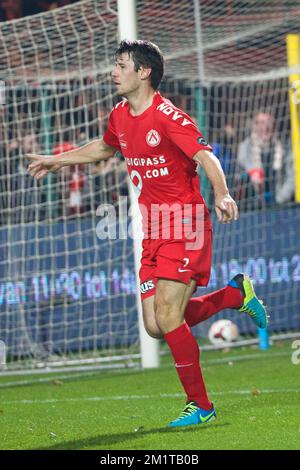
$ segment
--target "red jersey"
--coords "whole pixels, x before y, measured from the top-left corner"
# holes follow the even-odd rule
[[[180,207],[202,205],[204,222],[204,227],[211,227],[209,212],[200,191],[197,165],[193,158],[199,150],[212,150],[190,117],[166,99],[156,92],[151,106],[138,116],[133,116],[130,112],[129,104],[126,99],[118,103],[111,112],[107,130],[103,137],[105,143],[121,151],[126,161],[129,174],[139,199],[139,206],[146,208],[147,216],[142,209],[145,234],[145,223],[154,205],[166,205]],[[171,214],[172,221],[175,218]]]

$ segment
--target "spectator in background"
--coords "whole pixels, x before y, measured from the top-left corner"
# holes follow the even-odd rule
[[[23,15],[25,16],[29,16],[43,12],[54,10],[54,9],[65,6],[71,3],[75,3],[75,0],[33,0],[22,0],[23,6]]]
[[[60,194],[59,199],[63,201],[67,199],[68,201],[68,215],[74,215],[82,213],[84,210],[82,194],[85,186],[86,179],[85,174],[83,170],[84,166],[82,165],[75,165],[73,166],[67,167],[65,172],[61,174],[62,180],[58,182],[58,193]],[[64,142],[55,146],[53,150],[54,155],[58,155],[62,152],[73,150],[79,148],[73,144],[69,142]],[[67,182],[67,185],[64,183]]]
[[[228,122],[215,134],[212,146],[214,155],[218,157],[227,180],[228,187],[231,192],[234,192],[234,184],[235,186],[234,178],[236,162],[236,146],[235,130],[232,124]],[[210,184],[206,176],[199,165],[198,170],[197,169],[200,179],[201,192],[209,209],[213,211],[214,199],[213,192]],[[197,125],[197,119],[192,117],[193,122]]]
[[[20,0],[0,0],[0,10],[1,14],[0,15],[1,21],[8,21],[17,19],[22,17],[23,16],[22,5],[22,1]]]
[[[42,207],[43,193],[34,191],[35,186],[30,179],[26,170],[27,162],[24,155],[29,152],[41,151],[35,134],[27,133],[20,139],[16,138],[10,141],[8,146],[9,152],[9,159],[6,176],[8,181],[8,204],[9,216],[11,223],[31,222],[37,217],[39,220],[42,216],[43,206]]]
[[[57,8],[63,7],[70,4],[78,2],[80,0],[0,0],[0,21],[9,21],[17,19],[22,17],[35,15],[44,12],[53,10]]]
[[[18,170],[19,152],[20,154],[19,144],[18,140],[14,136],[10,136],[9,141],[4,131],[4,125],[0,125],[0,135],[1,139],[0,144],[0,191],[1,195],[0,200],[1,201],[0,208],[0,224],[6,224],[14,218],[14,214],[12,210],[13,202],[17,189],[17,181],[16,177]]]
[[[107,161],[103,161],[96,164],[93,169],[93,174],[95,175],[94,186],[94,192],[96,205],[107,203],[113,204],[118,207],[120,196],[128,196],[127,169],[125,160],[121,153],[118,151],[114,158]]]
[[[68,206],[70,215],[80,214],[84,211],[83,198],[83,192],[85,185],[85,176],[84,172],[81,167],[81,165],[75,165],[74,170],[71,175],[70,187],[69,191],[69,201]]]
[[[98,121],[100,132],[101,135],[107,127],[109,119],[111,109],[103,103],[100,103],[98,109]]]
[[[212,144],[214,154],[219,158],[221,164],[227,180],[229,189],[230,191],[233,187],[233,180],[235,169],[235,157],[236,153],[234,152],[235,136],[235,132],[234,128],[231,123],[227,122],[221,130],[219,136],[218,141]]]
[[[258,111],[254,117],[252,124],[251,135],[238,145],[238,164],[244,172],[240,176],[240,199],[246,198],[245,204],[247,209],[252,209],[265,207],[269,205],[286,203],[292,200],[294,191],[294,172],[292,155],[290,146],[283,143],[276,134],[274,117],[268,112]]]

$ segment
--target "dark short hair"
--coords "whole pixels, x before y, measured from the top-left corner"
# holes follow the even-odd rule
[[[124,40],[120,42],[120,43],[118,48],[115,53],[116,58],[124,53],[128,53],[131,57],[134,63],[136,73],[140,68],[142,66],[147,68],[151,68],[150,81],[151,85],[154,90],[157,90],[162,79],[164,71],[164,61],[162,53],[157,45],[149,41],[143,40],[138,40],[132,41],[128,40]]]

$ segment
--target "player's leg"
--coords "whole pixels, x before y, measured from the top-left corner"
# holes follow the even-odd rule
[[[240,290],[229,285],[226,287],[203,296],[191,298],[187,305],[185,312],[185,319],[189,326],[193,326],[208,319],[222,310],[229,308],[233,309],[237,309],[241,307],[244,299]]]
[[[183,305],[186,292],[188,289],[188,285],[182,282],[175,280],[158,278],[156,286],[156,290],[154,298],[154,307],[156,322],[164,335],[170,331],[184,323],[184,314]]]
[[[144,242],[140,275],[144,320],[147,331],[151,336],[158,337],[163,333],[173,355],[179,377],[186,392],[188,401],[183,413],[178,419],[171,423],[172,426],[185,426],[209,421],[216,415],[207,395],[199,363],[199,349],[197,343],[184,319],[184,310],[194,290],[195,282],[190,280],[193,276],[195,263],[195,253],[186,253],[185,244],[180,241],[155,244],[152,240],[151,242]],[[210,270],[209,256],[203,262],[204,269],[203,278],[205,283]]]
[[[145,329],[150,336],[157,339],[161,339],[165,336],[158,325],[156,318],[155,309],[154,309],[156,282],[155,283],[155,287],[153,292],[150,296],[146,294],[142,294],[143,321]],[[187,285],[183,297],[181,307],[182,311],[184,311],[189,301],[191,296],[195,289],[195,281],[191,280],[189,285]]]
[[[268,324],[268,316],[265,308],[262,301],[257,297],[251,280],[249,276],[243,273],[240,273],[233,278],[229,283],[229,285],[239,289],[242,293],[243,297],[243,301],[242,305],[239,309],[240,312],[244,312],[250,316],[257,327],[262,328],[266,328]]]
[[[160,330],[155,319],[154,304],[154,298],[157,280],[155,276],[155,271],[156,267],[155,256],[156,249],[160,244],[155,240],[144,239],[143,242],[143,249],[139,274],[140,282],[140,289],[143,312],[143,320],[145,329],[150,336],[157,339],[163,338],[163,334]]]
[[[200,353],[198,345],[188,325],[184,320],[184,309],[194,289],[194,281],[190,281],[188,285],[181,282],[158,278],[154,302],[154,306],[156,321],[159,328],[163,333],[174,359],[176,369],[179,377],[187,396],[187,403],[182,415],[176,420],[169,424],[172,426],[183,426],[205,422],[215,417],[215,411],[212,404],[208,398],[199,361],[200,357]]]
[[[155,315],[154,304],[154,293],[150,296],[144,296],[142,301],[143,313],[143,320],[145,328],[147,332],[150,336],[154,338],[159,339],[163,338],[164,336],[157,323]],[[186,289],[183,298],[181,308],[184,312],[190,300],[190,298],[194,291],[196,282],[195,280],[191,280]],[[198,308],[197,311],[198,314]]]
[[[203,296],[191,298],[187,305],[185,312],[185,319],[189,326],[193,326],[201,322],[206,320],[212,316],[225,309],[237,309],[250,315],[255,325],[261,328],[266,328],[268,321],[266,311],[261,301],[256,296],[251,279],[247,275],[240,273],[233,278],[226,287],[219,290]]]
[[[226,308],[239,308],[243,302],[243,297],[239,288],[229,285],[224,288],[204,296],[191,298],[187,304],[184,315],[185,319],[189,326],[193,326],[207,319],[213,315]],[[212,230],[205,230],[202,249],[188,254],[191,261],[191,266],[195,271],[195,275],[199,285],[207,285],[210,276],[212,253]]]
[[[246,275],[242,274],[238,274],[231,280],[227,286],[217,291],[211,293],[204,296],[191,298],[187,305],[185,312],[185,319],[189,326],[193,326],[209,318],[224,309],[237,309],[250,315],[256,326],[264,329],[267,325],[267,316],[266,311],[261,301],[257,298],[250,278]],[[191,256],[194,262],[193,265],[201,285],[205,285],[208,281],[210,272],[212,248],[212,231],[206,230],[204,236],[203,248]]]
[[[142,302],[143,312],[143,319],[144,325],[146,330],[149,335],[150,336],[154,338],[159,339],[163,338],[164,336],[162,332],[158,326],[155,316],[154,305],[154,294],[149,297],[145,298]]]
[[[140,284],[143,314],[143,320],[146,331],[152,338],[160,339],[164,337],[164,336],[157,323],[154,306],[157,278],[156,280],[155,271],[156,267],[151,256],[151,245],[148,240],[143,242],[143,254],[141,262],[141,266],[139,275],[140,277]],[[187,287],[184,288],[185,292],[183,296],[182,312],[184,311],[189,300],[195,288],[195,280],[187,281]],[[153,252],[155,249],[155,243],[151,242],[154,247]]]

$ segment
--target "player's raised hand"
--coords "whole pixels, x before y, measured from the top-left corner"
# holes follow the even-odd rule
[[[220,223],[229,223],[233,221],[233,220],[237,220],[239,215],[238,212],[238,208],[235,202],[232,197],[228,194],[229,195],[221,196],[216,196],[215,199],[215,208],[218,219]]]
[[[57,157],[43,155],[27,154],[26,156],[31,162],[28,167],[28,171],[31,176],[38,180],[39,180],[45,176],[50,172],[55,172],[59,170],[62,166],[60,162],[58,162]]]

